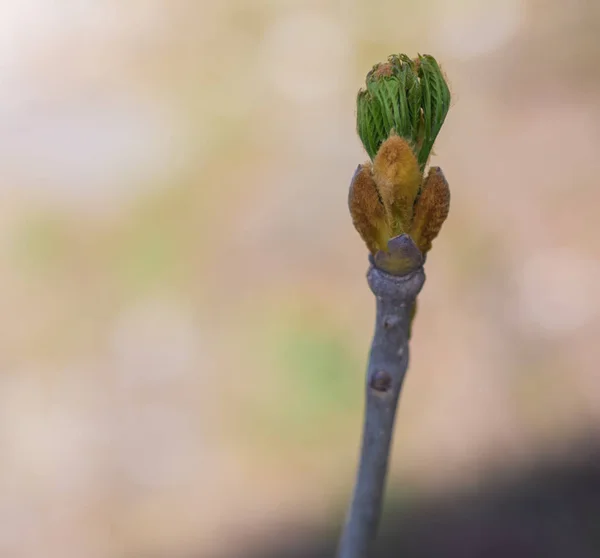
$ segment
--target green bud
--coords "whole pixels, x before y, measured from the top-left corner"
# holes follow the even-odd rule
[[[369,156],[373,161],[382,143],[394,132],[405,139],[414,147],[421,170],[425,167],[435,140],[442,126],[450,105],[450,93],[443,74],[434,58],[428,55],[419,55],[417,59],[412,60],[404,54],[390,56],[387,62],[376,65],[368,74],[366,80],[366,88],[359,92],[357,98],[357,132]]]

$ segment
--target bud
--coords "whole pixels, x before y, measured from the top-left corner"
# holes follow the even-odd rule
[[[357,132],[370,158],[374,159],[381,144],[394,132],[405,139],[414,147],[421,170],[425,167],[435,140],[445,119],[450,103],[450,93],[443,74],[434,58],[428,55],[420,55],[413,61],[405,54],[390,56],[387,62],[375,65],[366,77],[366,89],[359,91],[357,98]]]
[[[357,99],[357,131],[372,161],[358,167],[352,180],[349,195],[349,207],[354,225],[372,253],[374,266],[394,275],[405,275],[423,264],[423,256],[430,248],[448,214],[450,195],[448,185],[439,167],[433,167],[423,182],[423,172],[435,140],[445,119],[450,103],[450,93],[441,70],[433,57],[425,55],[412,60],[405,55],[389,56],[387,63],[375,65],[366,77],[366,89],[359,92]]]

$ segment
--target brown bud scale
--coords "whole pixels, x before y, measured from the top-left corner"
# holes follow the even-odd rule
[[[448,184],[441,169],[437,167],[431,167],[427,177],[424,182],[421,194],[416,204],[412,226],[410,234],[419,249],[424,254],[431,250],[432,242],[439,233],[441,228],[449,213],[450,199],[450,192]]]
[[[353,224],[372,254],[385,249],[390,233],[383,204],[378,193],[376,185],[371,173],[371,164],[369,162],[358,167],[350,186],[348,202]]]
[[[373,163],[373,176],[387,213],[392,230],[392,237],[409,231],[412,221],[413,204],[421,183],[422,177],[416,156],[408,142],[403,138],[393,134],[380,147]]]

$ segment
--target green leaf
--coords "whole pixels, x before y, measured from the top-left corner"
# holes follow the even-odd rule
[[[392,130],[410,142],[417,152],[419,165],[423,171],[430,154],[434,143],[445,119],[450,105],[450,92],[441,69],[434,58],[429,55],[419,55],[417,61],[411,60],[406,54],[390,55],[385,67],[380,64],[373,66],[367,76],[365,90],[360,91],[357,97],[357,131],[368,154],[373,160],[382,143],[388,138]]]

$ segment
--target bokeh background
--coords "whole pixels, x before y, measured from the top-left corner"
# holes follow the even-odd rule
[[[351,224],[346,205],[350,176],[366,156],[354,131],[355,95],[371,65],[397,52],[434,54],[449,76],[454,101],[431,162],[443,167],[453,194],[450,216],[430,256],[412,343],[412,360],[399,411],[380,556],[442,556],[600,556],[600,374],[600,187],[600,4],[595,0],[318,1],[166,0],[1,1],[0,8],[0,555],[9,558],[218,558],[331,556],[353,482],[362,418],[363,378],[375,307],[365,280],[367,253]]]

